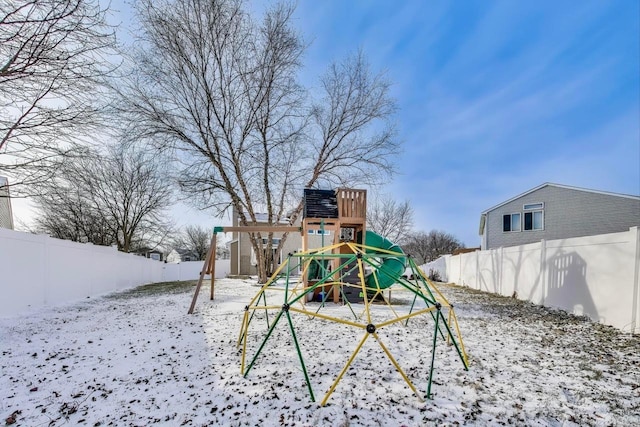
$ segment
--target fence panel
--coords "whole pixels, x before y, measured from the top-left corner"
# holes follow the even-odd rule
[[[543,240],[537,243],[443,257],[444,263],[439,260],[422,266],[426,270],[434,268],[450,281],[466,286],[507,296],[516,296],[534,303],[563,309],[578,315],[585,315],[596,321],[633,333],[640,332],[640,237],[637,226],[625,232],[550,241]]]
[[[45,236],[14,232],[10,230],[0,229],[0,291],[3,301],[0,305],[0,312],[12,313],[34,306],[39,306],[45,304],[45,298],[47,278],[45,266],[47,262],[46,251],[44,243]]]
[[[513,247],[503,248],[503,265],[504,269],[502,278],[504,286],[502,290],[501,294],[507,296],[516,296],[521,299],[525,299],[540,304],[542,301],[541,296],[541,254],[540,243],[534,243],[525,245]]]
[[[0,228],[0,293],[2,300],[0,307],[0,316],[11,315],[41,306],[61,304],[89,297],[125,289],[144,284],[170,281],[198,279],[204,263],[203,261],[174,264],[167,264],[131,254],[119,252],[114,248],[74,242]],[[216,260],[216,278],[225,277],[230,271],[230,260]]]
[[[638,284],[634,282],[634,271],[639,261],[633,234],[638,232],[636,228],[630,232],[609,234],[547,242],[547,279],[546,294],[544,300],[545,305],[562,308],[579,315],[585,315],[600,322],[616,326],[624,330],[633,329],[633,314],[637,314],[637,304],[634,309],[634,297]],[[635,325],[634,329],[640,330],[640,325]]]

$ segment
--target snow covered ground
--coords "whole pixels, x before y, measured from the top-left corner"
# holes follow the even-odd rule
[[[465,371],[453,346],[441,345],[437,347],[432,400],[419,401],[390,363],[374,340],[369,339],[324,408],[311,401],[285,321],[279,327],[246,379],[240,375],[240,350],[235,348],[244,308],[258,288],[250,281],[224,279],[216,283],[216,300],[210,302],[203,291],[194,315],[186,314],[193,291],[193,283],[153,285],[60,308],[45,309],[32,314],[0,320],[0,421],[20,426],[85,425],[89,426],[204,425],[330,426],[445,425],[640,425],[640,339],[587,320],[520,301],[453,286],[440,286],[455,307],[470,361],[470,371]],[[304,318],[294,320],[316,399],[320,401],[362,336],[340,325]],[[421,392],[425,393],[431,354],[432,320],[411,320],[408,328],[394,327],[380,336]],[[404,301],[401,293],[392,294],[399,308]],[[255,348],[257,336],[250,335],[249,346]],[[328,303],[326,310],[343,310]]]

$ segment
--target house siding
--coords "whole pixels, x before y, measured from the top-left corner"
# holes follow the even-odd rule
[[[248,233],[236,233],[241,235],[238,240],[234,240],[230,245],[231,259],[231,269],[230,274],[235,275],[257,275],[257,268],[251,264],[251,251],[252,249]],[[302,237],[300,233],[294,232],[289,232],[283,247],[281,259],[284,263],[288,254],[300,251],[302,248]],[[308,238],[309,249],[321,248],[323,240],[321,235],[310,235]],[[324,246],[333,244],[333,231],[332,234],[324,236]],[[274,238],[281,238],[282,233],[274,233]],[[238,264],[238,241],[240,246],[240,260]],[[262,233],[265,239],[268,233]]]
[[[233,264],[237,262],[237,256],[233,256],[233,254],[237,254],[237,242],[234,242],[231,249],[232,257],[232,274],[249,275],[257,275],[257,267],[251,264],[252,258],[252,247],[248,233],[242,233],[242,235],[239,239],[240,245],[240,259],[239,268]],[[284,262],[288,254],[298,251],[301,246],[301,241],[299,233],[289,233],[282,249],[282,254],[281,259]],[[282,238],[282,233],[274,233],[273,238]],[[268,233],[261,233],[264,239],[268,237]]]
[[[13,228],[11,212],[9,204],[9,197],[4,197],[0,194],[0,228],[14,229]]]
[[[519,245],[536,242],[543,239],[548,240],[560,239],[626,231],[631,227],[640,225],[640,198],[635,198],[597,193],[553,186],[549,185],[534,191],[487,212],[485,231],[486,237],[484,249],[489,249]],[[513,232],[504,232],[502,227],[503,215],[514,213],[524,214],[523,204],[544,202],[544,229],[540,230]]]
[[[11,205],[11,200],[9,197],[9,192],[8,187],[5,186],[9,183],[5,177],[0,177],[0,228],[13,229],[13,219]]]
[[[233,275],[237,275],[239,274],[238,270],[237,249],[238,245],[238,241],[234,239],[229,245],[230,255],[231,253],[230,262],[230,274]]]
[[[231,263],[230,274],[235,275],[257,275],[257,267],[251,264],[252,258],[252,248],[248,232],[233,232],[230,247],[230,257]],[[281,253],[281,258],[284,263],[289,253],[294,253],[302,250],[302,237],[300,233],[296,232],[289,232],[283,246]],[[307,241],[308,245],[308,249],[313,249],[318,248],[324,245],[327,246],[333,244],[334,232],[332,231],[330,235],[309,235]],[[239,226],[240,222],[235,209],[232,214],[232,226]],[[284,233],[273,233],[273,238],[281,238]],[[263,238],[267,238],[269,233],[263,232],[261,234]],[[299,226],[302,224],[299,218],[294,225]],[[268,223],[258,222],[258,225],[266,225]],[[281,225],[290,225],[282,223]]]

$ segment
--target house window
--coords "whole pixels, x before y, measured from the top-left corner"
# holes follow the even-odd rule
[[[526,204],[522,207],[525,210],[524,215],[524,230],[527,231],[543,230],[544,226],[544,203],[534,203],[532,204]]]
[[[278,253],[277,249],[274,245],[271,250],[272,257],[274,265],[280,265],[282,262],[282,252]],[[253,247],[251,249],[251,265],[253,266],[257,266],[257,258],[256,253]],[[266,259],[268,254],[269,253],[267,248],[263,248],[264,259]]]
[[[278,246],[281,240],[280,238],[272,238],[272,247],[274,247],[274,248]],[[268,243],[268,239],[263,237],[262,242],[263,245],[267,245]]]
[[[503,215],[503,232],[517,232],[521,231],[521,213],[513,213],[509,214]]]
[[[277,251],[277,249],[273,248],[272,251],[272,257],[274,265],[280,265],[282,262],[282,255],[281,251],[279,254]],[[267,254],[267,253],[265,249],[265,259]]]
[[[523,206],[523,210],[536,210],[543,209],[544,205],[543,203],[535,203],[531,204],[524,204]]]
[[[308,229],[308,234],[314,235],[312,234],[323,235],[330,235],[332,231],[328,230],[316,230],[310,229],[309,231]]]

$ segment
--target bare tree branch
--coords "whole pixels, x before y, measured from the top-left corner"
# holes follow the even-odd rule
[[[107,147],[106,152],[102,154],[86,149],[72,160],[59,163],[59,174],[55,180],[40,183],[35,201],[42,212],[37,221],[37,229],[59,238],[105,245],[117,244],[119,250],[129,252],[142,246],[150,246],[162,239],[168,226],[164,211],[171,203],[172,190],[166,178],[167,174],[160,160],[134,147],[125,145]]]
[[[105,22],[106,9],[102,8],[98,0],[33,0],[29,1],[5,0],[0,5],[0,172],[13,176],[13,184],[19,192],[25,191],[23,184],[32,184],[51,178],[54,171],[54,162],[67,155],[80,138],[86,137],[100,125],[101,112],[98,102],[106,97],[100,91],[105,78],[117,67],[111,63],[114,57],[116,43],[113,31]]]
[[[398,146],[388,121],[396,106],[389,96],[389,84],[382,75],[372,75],[361,53],[331,67],[321,81],[325,96],[315,103],[297,80],[304,44],[291,25],[293,6],[278,3],[267,11],[261,21],[255,21],[245,10],[241,0],[140,0],[138,12],[144,31],[137,50],[133,77],[121,92],[126,101],[122,108],[131,125],[129,131],[139,139],[149,141],[159,150],[172,152],[181,167],[177,172],[182,190],[196,199],[201,207],[209,207],[221,212],[230,207],[236,208],[241,225],[256,224],[260,213],[267,213],[267,224],[276,225],[288,219],[295,220],[302,214],[302,189],[322,184],[364,183],[375,175],[388,175]],[[274,266],[271,248],[273,236],[256,233],[249,236],[258,258],[260,280],[265,281]]]
[[[198,260],[204,260],[209,250],[211,238],[211,231],[199,226],[190,226],[185,227],[179,235],[174,239],[172,244],[175,249],[185,249],[195,254]]]
[[[406,240],[410,233],[413,223],[413,211],[408,200],[400,203],[388,196],[384,195],[373,198],[369,203],[367,207],[367,228],[383,236],[396,243],[401,244]]]
[[[443,255],[450,254],[457,249],[466,247],[465,245],[452,235],[443,231],[433,230],[428,233],[421,231],[409,235],[406,242],[403,246],[404,251],[415,257],[416,262],[420,264],[433,261]]]

